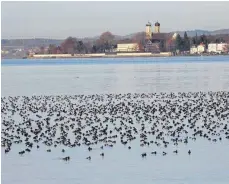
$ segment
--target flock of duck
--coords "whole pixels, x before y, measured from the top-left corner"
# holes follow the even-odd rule
[[[40,146],[45,145],[47,152],[52,152],[52,150],[58,147],[62,147],[61,152],[67,153],[66,147],[72,148],[79,147],[88,151],[88,155],[85,155],[85,159],[92,160],[91,152],[96,149],[101,150],[100,156],[105,158],[105,146],[114,149],[117,144],[122,144],[125,149],[132,149],[133,145],[131,142],[135,141],[142,147],[148,147],[153,150],[148,153],[144,152],[138,156],[145,157],[148,155],[156,155],[160,154],[164,156],[168,155],[167,147],[172,145],[176,147],[180,144],[187,144],[191,141],[195,141],[200,138],[215,142],[229,140],[229,92],[221,91],[219,92],[163,93],[137,94],[107,94],[103,95],[47,96],[31,96],[1,97],[1,115],[2,121],[1,144],[2,148],[6,154],[10,152],[14,145],[19,144],[22,149],[18,154],[21,155],[27,154],[35,149],[41,149]],[[65,161],[70,161],[70,156],[60,158]],[[178,154],[178,150],[174,149],[172,154]],[[191,148],[186,154],[192,154]]]

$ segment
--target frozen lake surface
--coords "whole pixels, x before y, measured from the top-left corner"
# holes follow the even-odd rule
[[[89,161],[85,159],[89,154],[87,150],[82,147],[72,148],[66,149],[66,153],[61,153],[61,148],[53,149],[51,153],[47,153],[45,149],[33,150],[32,152],[21,157],[17,154],[21,149],[20,145],[13,146],[11,152],[5,155],[3,147],[2,150],[2,184],[59,184],[63,183],[70,184],[89,184],[94,183],[105,184],[109,183],[116,184],[124,184],[128,183],[135,184],[143,183],[146,184],[155,183],[164,184],[168,183],[181,184],[229,184],[229,142],[226,140],[215,142],[210,142],[203,139],[198,139],[195,141],[190,141],[187,145],[181,144],[178,148],[170,146],[166,149],[168,156],[156,155],[158,156],[150,155],[143,159],[140,155],[144,152],[150,152],[155,150],[155,147],[140,147],[138,143],[131,145],[132,149],[128,150],[125,146],[118,144],[113,148],[106,148],[104,151],[106,154],[103,160],[99,155],[101,150],[97,149],[90,153],[93,160]],[[65,62],[57,60],[51,60],[45,63],[46,60],[32,60],[33,64],[28,63],[28,60],[19,61],[15,60],[7,61],[3,61],[2,68],[2,82],[1,89],[2,97],[15,96],[50,95],[102,94],[119,93],[123,94],[130,93],[190,92],[229,91],[229,57],[205,57],[175,58],[152,58],[116,59],[100,60],[99,64],[94,63],[98,60],[86,60],[88,64],[83,64],[83,60],[70,60]],[[68,162],[64,162],[56,158],[69,155],[72,159]],[[171,153],[176,149],[180,150],[178,155]],[[186,154],[189,149],[193,150],[191,155]]]

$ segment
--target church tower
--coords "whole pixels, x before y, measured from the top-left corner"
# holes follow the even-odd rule
[[[149,40],[152,38],[152,31],[151,24],[149,21],[146,25],[146,33],[145,31],[146,35],[146,39]]]
[[[157,21],[155,24],[155,31],[153,32],[157,33],[160,33],[160,23]]]

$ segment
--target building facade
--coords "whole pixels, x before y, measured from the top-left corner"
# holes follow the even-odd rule
[[[196,46],[192,46],[190,49],[190,54],[200,54],[205,52],[206,50],[205,45],[203,44],[198,45],[196,48]]]
[[[157,43],[152,43],[152,41],[150,40],[148,40],[145,45],[145,52],[158,53],[160,53],[160,45]]]
[[[121,44],[117,44],[117,52],[136,52],[140,50],[139,48],[139,44],[137,43],[125,43]]]
[[[208,52],[217,52],[217,44],[215,43],[210,43],[212,44],[208,44]]]
[[[228,44],[226,43],[219,43],[221,44],[217,44],[217,49],[220,53],[225,52],[229,51],[228,50]]]
[[[226,43],[218,43],[220,44],[215,43],[212,43],[208,44],[208,52],[219,53],[228,52],[228,44]]]
[[[203,44],[201,44],[197,46],[197,49],[198,53],[202,53],[206,51],[205,45]]]
[[[173,51],[175,46],[174,45],[174,41],[173,37],[175,38],[173,33],[161,33],[160,30],[160,23],[158,22],[157,21],[154,25],[154,31],[151,35],[150,39],[147,39],[150,37],[146,37],[145,43],[144,47],[146,52],[158,53],[161,52],[169,51]],[[146,31],[146,35],[149,33]],[[146,26],[146,29],[147,31],[148,29]],[[146,25],[148,26],[149,24]]]
[[[197,47],[193,46],[190,48],[190,54],[197,54],[198,52],[198,51]]]

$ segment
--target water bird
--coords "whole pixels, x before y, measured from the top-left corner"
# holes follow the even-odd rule
[[[104,157],[104,153],[99,154],[103,157]]]

